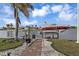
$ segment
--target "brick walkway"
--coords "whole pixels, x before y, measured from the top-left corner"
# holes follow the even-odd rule
[[[35,41],[32,45],[27,48],[26,47],[26,51],[25,49],[21,54],[21,56],[41,56],[42,45],[42,41],[43,40],[39,39]]]

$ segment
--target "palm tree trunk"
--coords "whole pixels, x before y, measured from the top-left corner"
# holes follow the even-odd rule
[[[15,35],[15,40],[19,39],[18,38],[18,20],[16,15],[16,24]]]
[[[18,11],[15,5],[14,8],[15,6],[14,10],[16,22],[15,34],[15,40],[19,39],[18,38]]]

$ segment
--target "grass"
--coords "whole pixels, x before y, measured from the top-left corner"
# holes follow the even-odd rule
[[[58,51],[68,56],[79,56],[79,44],[74,42],[75,41],[62,40],[53,40],[51,46]]]
[[[23,43],[23,41],[19,40],[6,39],[0,39],[0,51],[2,51],[15,48],[22,45]]]

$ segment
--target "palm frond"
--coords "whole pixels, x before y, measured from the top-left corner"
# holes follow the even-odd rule
[[[19,18],[19,16],[16,18],[18,19],[18,23],[21,24],[21,22]]]
[[[16,9],[17,8],[27,17],[29,17],[29,9],[28,11],[29,7],[31,10],[35,10],[34,9],[31,3],[13,3],[11,4],[14,9],[16,5]]]
[[[34,10],[34,8],[31,3],[27,3],[27,5],[30,9]]]
[[[19,4],[15,4],[17,8],[19,8],[20,11],[23,12],[24,15],[28,17],[29,17],[29,12],[28,8],[30,8],[30,4],[22,3],[17,3]],[[31,8],[32,8],[32,7],[31,6]]]

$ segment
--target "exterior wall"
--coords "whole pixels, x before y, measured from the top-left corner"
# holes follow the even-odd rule
[[[15,38],[15,30],[0,30],[0,38]],[[28,31],[23,30],[19,30],[18,33],[18,38],[24,38],[22,37],[26,38],[28,38],[28,36],[26,37],[26,35],[27,33],[28,35]],[[34,33],[37,39],[39,34],[38,31],[31,31],[30,34],[30,38],[32,38],[32,36]],[[8,34],[9,32],[9,36]],[[25,33],[26,33],[26,34],[25,34]]]
[[[43,35],[44,38],[53,39],[58,39],[59,37],[59,33],[57,32],[45,32]]]
[[[15,31],[11,30],[10,31],[6,30],[0,30],[0,38],[14,38],[15,36]]]
[[[25,31],[20,30],[19,32],[18,30],[18,38],[22,38],[25,37]]]
[[[45,30],[47,31],[43,31],[43,38],[45,38],[54,39],[59,38],[59,34],[57,30]]]
[[[56,34],[58,35],[59,39],[66,39],[66,40],[77,40],[77,29],[69,29],[62,32],[59,32],[59,34],[57,34],[58,33],[58,31],[55,30],[56,31],[52,30],[50,31],[50,30],[49,31],[43,31],[42,33],[41,31],[32,31],[30,36],[32,38],[32,35],[35,34],[35,37],[37,39],[45,38],[50,36],[51,38],[53,38],[53,36],[56,36]],[[8,33],[8,30],[0,30],[0,38],[15,38],[15,30],[12,30],[12,37],[8,37],[7,33]],[[19,30],[18,35],[19,38],[23,38],[23,36],[25,36],[25,31],[24,30]],[[27,33],[27,31],[26,32]],[[41,32],[41,33],[40,32]],[[55,35],[54,35],[55,34]]]
[[[36,39],[42,39],[43,37],[43,35],[41,31],[37,31],[36,35]]]
[[[15,38],[15,30],[0,30],[0,38]],[[18,38],[24,38],[22,37],[26,34],[25,33],[24,31],[19,31],[18,34]],[[9,36],[8,34],[9,32]]]
[[[59,33],[59,39],[63,39],[70,40],[77,40],[77,29],[69,29],[64,31]]]
[[[6,32],[8,31],[4,30],[0,30],[0,38],[7,38],[7,33]]]

